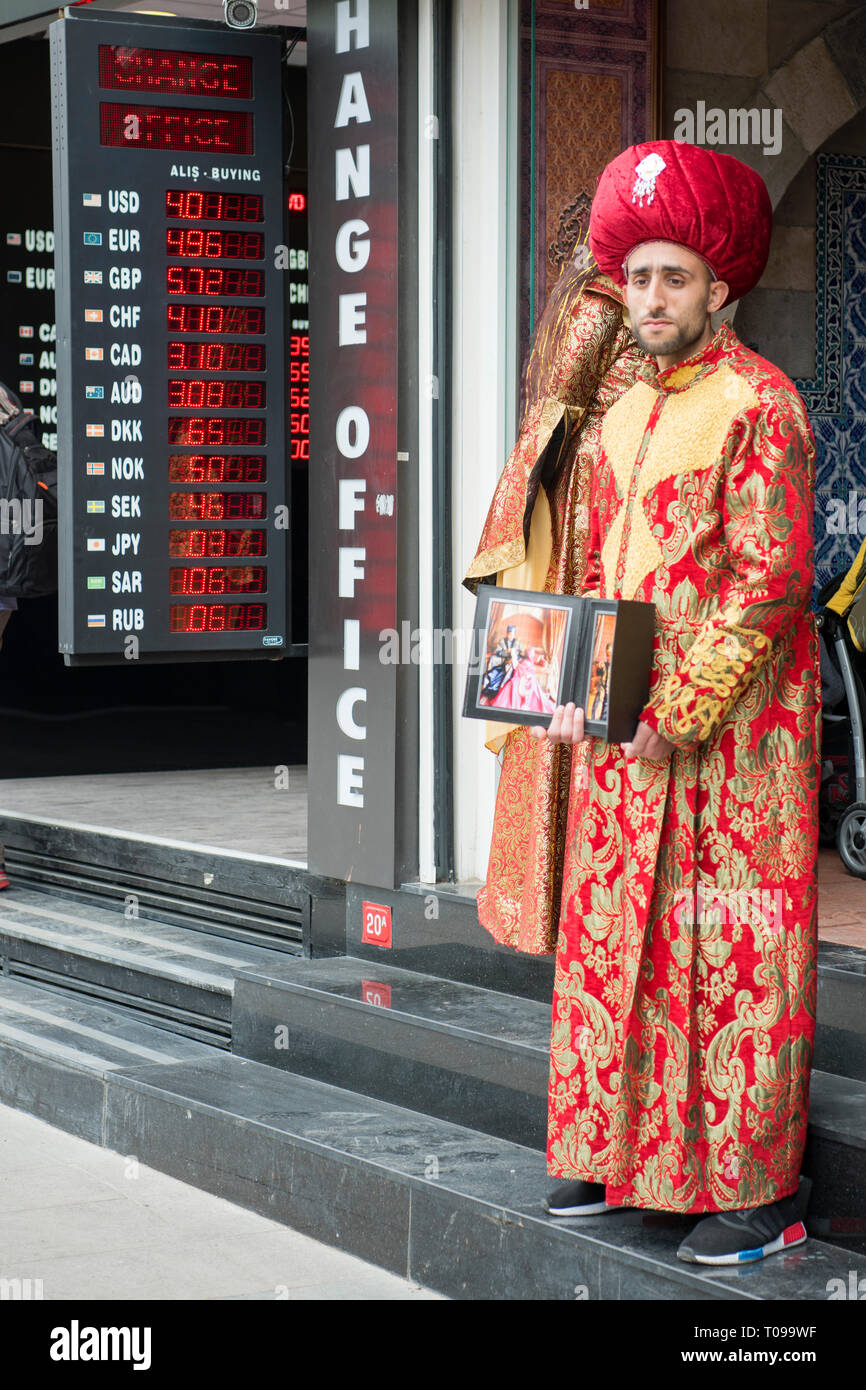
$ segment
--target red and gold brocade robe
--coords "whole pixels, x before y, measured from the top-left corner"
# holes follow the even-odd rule
[[[819,780],[820,684],[817,638],[812,612],[814,443],[801,400],[789,379],[722,327],[703,351],[656,376],[652,368],[607,414],[602,428],[584,592],[654,602],[658,614],[649,699],[640,719],[676,746],[670,760],[624,759],[620,746],[592,737],[575,749],[568,827],[569,861],[556,962],[549,1098],[548,1168],[555,1176],[605,1182],[607,1203],[693,1213],[764,1205],[796,1191],[805,1138],[816,1001],[817,812]]]
[[[648,361],[623,321],[622,291],[605,276],[568,267],[560,274],[538,326],[525,376],[526,404],[517,442],[497,484],[477,551],[463,582],[473,592],[479,582],[568,594],[579,594],[585,566],[590,478],[597,454],[603,413],[635,382],[639,368]],[[493,752],[503,751],[486,881],[478,895],[479,920],[497,941],[527,953],[551,953],[556,947],[572,749],[535,741],[524,726],[498,725],[499,735],[487,744]]]

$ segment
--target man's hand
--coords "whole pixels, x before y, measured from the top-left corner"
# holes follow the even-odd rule
[[[627,759],[638,757],[659,761],[669,758],[675,750],[675,746],[664,739],[644,723],[639,723],[633,740],[622,745],[623,753]]]
[[[531,726],[530,733],[539,740],[547,739],[552,743],[578,744],[584,740],[584,710],[571,702],[563,706],[558,706],[554,712],[549,726]]]

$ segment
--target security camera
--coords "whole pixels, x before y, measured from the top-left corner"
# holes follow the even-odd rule
[[[227,26],[237,29],[247,29],[255,26],[257,19],[257,0],[223,0],[224,20]]]

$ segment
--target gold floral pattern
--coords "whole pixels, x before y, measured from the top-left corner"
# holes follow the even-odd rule
[[[789,380],[722,327],[707,348],[676,368],[645,376],[607,415],[594,483],[585,591],[654,602],[656,638],[649,696],[640,718],[676,746],[670,760],[624,759],[621,748],[592,737],[577,751],[571,783],[554,998],[547,1167],[558,1177],[604,1181],[609,1204],[698,1213],[765,1204],[796,1190],[805,1138],[816,1001],[817,801],[820,766],[820,688],[817,637],[812,614],[814,443],[801,401]],[[650,566],[647,536],[659,554]]]

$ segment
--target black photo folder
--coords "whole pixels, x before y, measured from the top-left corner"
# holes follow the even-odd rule
[[[555,707],[572,701],[585,710],[585,732],[615,743],[630,742],[636,731],[638,716],[647,700],[654,645],[655,609],[652,603],[576,597],[479,584],[463,711],[465,717],[527,725],[549,725]]]

